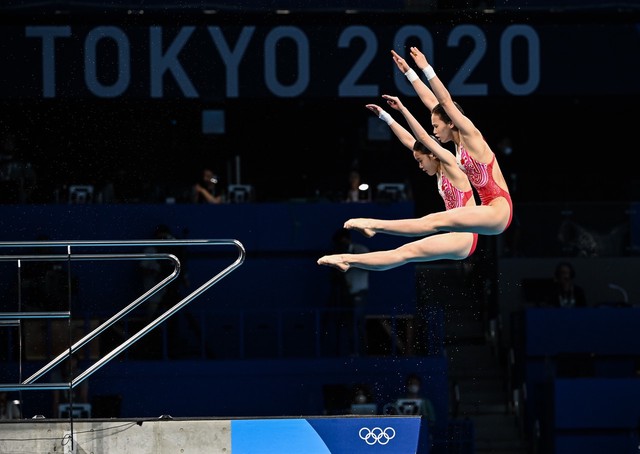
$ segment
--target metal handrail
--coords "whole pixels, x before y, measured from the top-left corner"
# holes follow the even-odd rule
[[[6,320],[33,319],[66,319],[70,318],[70,311],[42,312],[33,312],[29,311],[27,312],[8,312],[0,313],[0,320]]]
[[[23,255],[0,255],[0,261],[17,261],[20,267],[20,261],[115,260],[171,260],[175,267],[172,272],[138,298],[80,339],[24,381],[14,384],[0,384],[0,391],[41,390],[45,389],[56,390],[63,390],[75,387],[133,344],[241,265],[244,261],[246,254],[244,247],[238,240],[232,239],[202,240],[173,240],[86,241],[49,241],[27,242],[0,242],[0,248],[30,248],[64,247],[68,250],[65,255],[39,255],[35,254]],[[235,246],[238,252],[237,258],[229,265],[166,311],[119,345],[68,383],[34,383],[40,378],[74,353],[136,308],[175,279],[180,273],[180,262],[175,255],[163,253],[109,254],[72,254],[72,248],[89,247],[147,247],[149,246]],[[60,312],[40,312],[36,313],[22,312],[0,313],[0,318],[9,318],[13,320],[26,318],[47,318],[61,318]]]

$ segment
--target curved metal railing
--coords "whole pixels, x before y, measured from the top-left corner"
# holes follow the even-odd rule
[[[65,247],[66,254],[24,254],[0,255],[0,262],[15,261],[20,269],[22,261],[92,261],[115,260],[167,260],[172,262],[174,266],[172,272],[139,297],[78,340],[29,377],[14,384],[0,384],[0,391],[45,390],[65,390],[75,387],[103,366],[210,288],[237,268],[244,262],[246,252],[242,243],[234,239],[202,240],[186,240],[171,239],[165,240],[95,241],[49,241],[27,242],[0,242],[0,249],[41,248]],[[178,277],[181,269],[180,261],[175,255],[166,253],[137,253],[117,254],[113,253],[91,254],[80,254],[73,251],[83,248],[105,247],[109,248],[126,247],[149,247],[152,246],[235,246],[239,254],[234,261],[164,312],[82,372],[68,383],[40,383],[36,381],[142,304]],[[29,311],[0,313],[0,321],[7,321],[6,325],[19,325],[20,320],[37,318],[50,319],[71,318],[71,311],[33,312]]]

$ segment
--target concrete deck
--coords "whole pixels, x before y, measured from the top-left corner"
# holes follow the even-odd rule
[[[191,454],[294,454],[300,452],[307,454],[345,454],[387,452],[398,454],[417,453],[421,418],[412,416],[379,416],[365,417],[348,415],[336,417],[217,419],[96,419],[52,420],[42,419],[10,420],[0,421],[0,452],[4,454],[105,454],[109,453],[126,454],[157,454],[168,453]]]

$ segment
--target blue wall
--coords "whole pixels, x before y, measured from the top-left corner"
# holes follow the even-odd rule
[[[515,364],[512,374],[516,386],[526,385],[526,398],[524,402],[525,425],[529,430],[536,421],[540,422],[541,442],[548,451],[556,453],[602,453],[605,446],[612,452],[635,452],[637,448],[637,431],[640,414],[639,400],[640,384],[637,374],[637,359],[640,352],[640,345],[637,329],[640,322],[640,309],[635,307],[590,307],[569,309],[547,308],[530,308],[513,314],[512,329],[514,334]]]
[[[236,309],[315,307],[324,307],[329,295],[330,268],[316,265],[316,260],[330,249],[332,234],[350,217],[377,217],[390,219],[413,216],[413,204],[407,202],[394,204],[298,203],[199,205],[7,205],[0,207],[2,223],[2,241],[34,241],[39,235],[46,235],[52,240],[152,240],[155,226],[162,223],[168,225],[178,238],[201,239],[238,239],[247,251],[245,264],[192,304],[194,310],[215,306]],[[72,272],[79,280],[79,308],[90,306],[97,311],[119,309],[140,293],[141,285],[135,263],[103,263],[73,264]],[[414,311],[416,295],[413,264],[374,275],[370,278],[371,293],[369,311],[373,313],[401,313]],[[187,263],[193,289],[231,262],[215,256],[195,255]],[[353,239],[365,244],[372,250],[394,247],[404,242],[404,238],[378,235],[369,240],[354,232]],[[12,264],[2,264],[4,280],[0,282],[9,287],[13,283]],[[119,250],[111,252],[136,252]]]

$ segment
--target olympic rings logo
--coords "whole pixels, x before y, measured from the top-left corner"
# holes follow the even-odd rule
[[[377,427],[370,429],[366,427],[362,427],[359,432],[359,437],[363,440],[369,445],[373,445],[377,443],[381,445],[385,445],[396,436],[396,430],[391,427],[387,427],[384,429]]]

